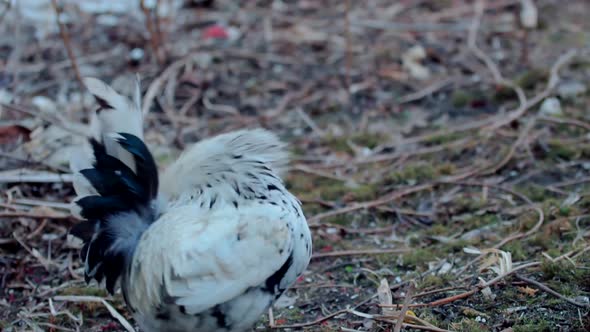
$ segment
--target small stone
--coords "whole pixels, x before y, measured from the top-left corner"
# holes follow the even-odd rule
[[[540,107],[540,113],[541,115],[550,116],[556,116],[561,115],[563,114],[560,101],[556,98],[554,97],[550,97],[552,98],[546,98],[543,102]]]
[[[132,61],[142,61],[140,60],[144,57],[144,53],[143,49],[139,48],[135,48],[130,51],[129,56]]]

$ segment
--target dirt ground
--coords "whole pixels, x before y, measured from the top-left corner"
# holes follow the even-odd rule
[[[286,179],[289,187],[302,201],[314,238],[314,256],[307,272],[258,325],[257,330],[368,331],[590,331],[590,19],[590,2],[584,0],[488,1],[289,0],[194,2],[167,15],[146,7],[131,13],[87,13],[71,2],[48,9],[66,19],[33,24],[4,2],[0,3],[0,325],[3,331],[127,331],[136,325],[119,296],[110,297],[96,285],[85,286],[78,254],[79,245],[66,235],[76,220],[69,216],[68,203],[74,196],[67,165],[67,149],[79,142],[94,104],[79,82],[79,76],[97,76],[127,94],[135,72],[142,76],[146,114],[146,138],[160,166],[165,167],[183,148],[203,138],[233,129],[262,126],[279,133],[292,149],[292,167]]]

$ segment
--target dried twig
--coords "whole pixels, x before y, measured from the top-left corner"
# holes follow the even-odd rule
[[[356,250],[351,250],[337,251],[322,253],[317,253],[312,256],[312,259],[315,259],[329,257],[349,256],[358,255],[374,255],[383,254],[402,253],[406,253],[412,250],[408,248],[394,248],[392,249],[378,249]]]
[[[131,324],[110,304],[103,298],[95,296],[57,296],[53,297],[54,301],[81,302],[95,302],[102,303],[107,309],[113,318],[117,319],[121,325],[125,328],[126,331],[131,332],[135,332],[135,330]]]
[[[160,46],[161,46],[161,41],[160,36],[158,32],[159,23],[153,21],[158,21],[158,14],[157,10],[152,10],[146,5],[145,0],[140,0],[140,7],[144,15],[146,22],[146,27],[149,33],[150,44],[151,46],[158,64],[161,65],[165,63],[165,57]],[[155,7],[157,8],[160,1],[156,0],[156,4]]]
[[[339,310],[310,322],[301,323],[288,325],[270,326],[270,328],[277,329],[283,329],[291,328],[289,329],[298,328],[302,328],[317,325],[336,316],[346,313],[350,312],[350,310],[353,310],[367,303],[377,296],[376,294],[354,305],[351,309],[347,309]]]
[[[516,275],[516,278],[530,284],[535,286],[542,290],[563,300],[569,303],[579,307],[586,308],[590,308],[590,304],[580,303],[563,295],[543,284],[539,282],[525,277],[521,275]]]
[[[410,308],[423,307],[432,307],[444,305],[469,297],[483,289],[487,287],[491,286],[495,284],[518,271],[537,266],[538,266],[542,263],[537,261],[535,262],[527,263],[512,269],[512,270],[507,273],[500,275],[486,282],[482,282],[470,290],[456,295],[437,300],[429,303],[413,304],[409,305]],[[402,305],[396,304],[390,306],[397,308]]]
[[[62,21],[63,14],[63,10],[62,5],[58,4],[58,0],[51,0],[52,5],[56,13],[56,21],[59,27],[60,34],[67,52],[67,54],[71,62],[76,78],[81,85],[84,86],[75,55],[72,48],[69,34],[65,25]]]
[[[68,183],[72,182],[72,174],[60,174],[44,171],[37,171],[26,169],[18,169],[5,171],[0,172],[0,183],[57,183],[61,182],[64,183]]]
[[[423,89],[400,97],[397,101],[397,103],[401,104],[416,101],[430,95],[452,83],[457,79],[455,78],[447,78],[442,80],[441,80],[427,86]]]
[[[550,95],[557,84],[559,80],[559,70],[570,61],[578,54],[578,50],[570,50],[560,56],[551,68],[549,81],[546,87],[541,93],[530,99],[527,99],[525,94],[521,87],[517,85],[513,82],[503,77],[498,67],[488,55],[476,45],[476,39],[478,31],[485,8],[485,0],[477,0],[475,3],[475,14],[470,28],[468,38],[468,47],[488,68],[491,72],[496,83],[513,89],[519,100],[519,107],[505,115],[498,117],[496,122],[492,123],[489,129],[495,130],[512,122],[522,117],[526,111]]]
[[[376,200],[369,201],[360,203],[356,203],[352,205],[342,208],[318,214],[314,216],[309,219],[309,223],[312,224],[316,223],[323,219],[351,212],[362,209],[367,209],[372,208],[388,203],[405,196],[415,193],[433,188],[434,184],[432,183],[424,184],[405,188],[391,192]]]
[[[405,296],[402,308],[400,311],[399,316],[395,325],[393,332],[400,332],[404,322],[404,317],[405,317],[409,307],[410,302],[412,301],[414,289],[414,284],[411,282],[407,288],[406,291],[406,296]]]

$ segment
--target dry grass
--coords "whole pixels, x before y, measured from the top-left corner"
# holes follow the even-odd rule
[[[236,2],[218,0],[211,8],[181,8],[172,19],[158,16],[144,5],[138,17],[106,26],[98,15],[81,14],[55,28],[42,42],[35,39],[33,29],[11,12],[0,16],[3,37],[0,41],[0,186],[0,326],[6,331],[128,331],[135,327],[119,296],[111,297],[95,285],[87,287],[82,280],[77,243],[66,236],[75,220],[69,216],[67,203],[73,196],[67,165],[67,148],[78,141],[92,107],[91,98],[78,86],[77,75],[95,75],[125,90],[136,71],[142,75],[148,142],[161,166],[167,165],[188,143],[235,128],[263,126],[279,133],[292,147],[293,161],[287,184],[301,199],[313,230],[315,255],[307,272],[258,328],[322,331],[582,331],[590,327],[590,214],[590,144],[588,140],[590,87],[588,2],[573,0],[565,6],[554,0],[535,1],[539,17],[537,28],[524,29],[519,22],[520,1],[469,2],[465,1],[332,1]],[[541,102],[560,94],[561,113],[540,113]],[[204,38],[215,21],[229,33],[229,39]],[[75,6],[55,3],[64,13],[75,13]]]

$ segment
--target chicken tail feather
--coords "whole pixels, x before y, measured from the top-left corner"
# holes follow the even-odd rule
[[[130,260],[141,235],[155,219],[157,214],[156,201],[158,186],[158,170],[152,155],[142,139],[143,133],[139,97],[135,96],[135,102],[119,94],[106,84],[94,78],[86,78],[84,82],[89,90],[95,97],[100,107],[91,126],[94,130],[88,144],[72,156],[70,165],[74,174],[74,187],[78,196],[73,203],[72,212],[85,220],[73,227],[71,234],[84,240],[81,256],[85,264],[85,277],[87,281],[94,279],[100,282],[105,281],[107,290],[112,294],[121,276],[125,276],[127,264]]]

